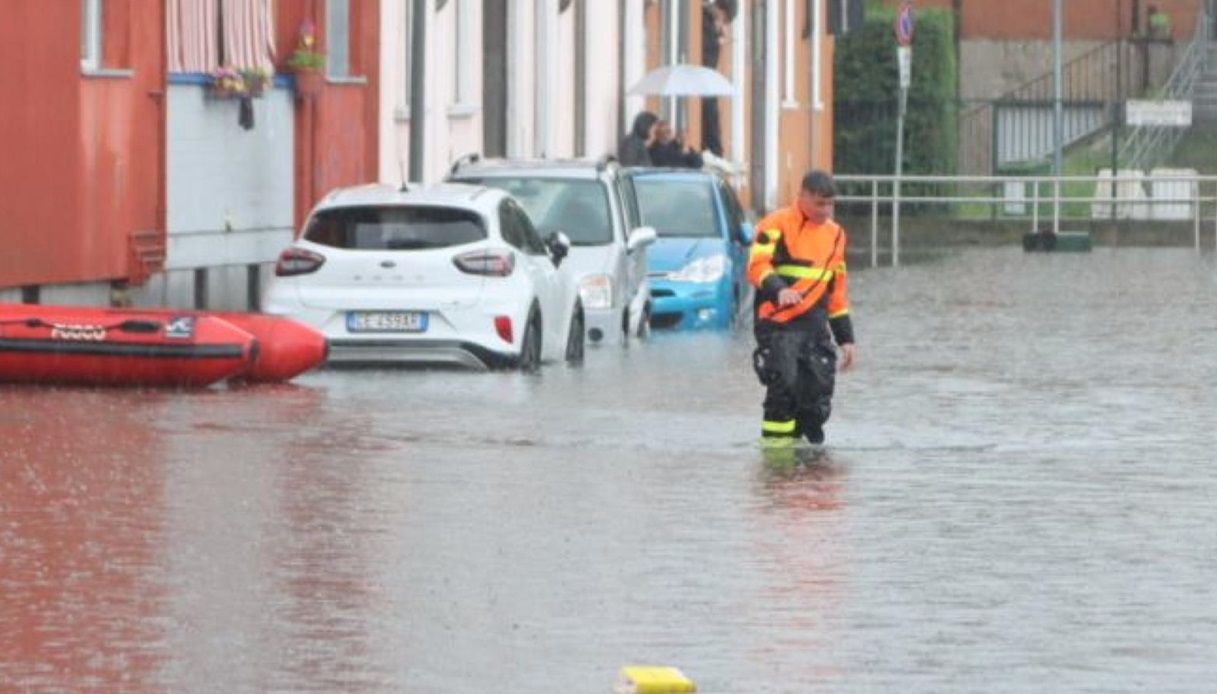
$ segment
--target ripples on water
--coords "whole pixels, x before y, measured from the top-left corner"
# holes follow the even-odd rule
[[[1027,256],[1015,250],[970,251],[918,266],[854,273],[853,288],[861,367],[841,380],[828,451],[764,455],[755,445],[761,391],[749,370],[747,337],[666,336],[628,350],[593,350],[584,369],[548,368],[541,376],[326,370],[281,387],[174,393],[5,388],[0,393],[0,679],[7,688],[232,691],[289,690],[450,692],[607,692],[618,666],[635,661],[678,665],[706,691],[1205,691],[1217,680],[1216,514],[1212,468],[1216,413],[1217,283],[1213,259],[1178,250],[1101,249],[1090,255]]]

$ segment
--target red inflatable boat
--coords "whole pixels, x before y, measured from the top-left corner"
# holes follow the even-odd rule
[[[237,313],[209,313],[249,333],[258,341],[259,348],[255,357],[247,369],[236,376],[237,380],[253,383],[286,381],[319,365],[327,358],[328,346],[323,334],[310,326],[282,317],[263,314]]]
[[[326,357],[326,341],[319,331],[287,319],[255,314],[217,314],[159,309],[116,309],[0,304],[0,381],[72,384],[201,387],[226,379],[254,382],[285,381],[320,364]]]

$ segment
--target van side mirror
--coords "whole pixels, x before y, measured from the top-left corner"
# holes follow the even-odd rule
[[[564,258],[568,255],[571,247],[571,243],[568,236],[562,232],[558,231],[550,234],[546,237],[545,242],[548,252],[555,268],[559,267]]]
[[[627,242],[627,252],[632,253],[640,249],[655,243],[658,237],[656,230],[652,227],[648,226],[643,226],[635,229],[629,234]]]

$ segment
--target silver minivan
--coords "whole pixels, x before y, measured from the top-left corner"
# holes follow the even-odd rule
[[[549,160],[481,159],[472,155],[455,163],[448,177],[450,181],[483,185],[506,191],[522,205],[543,237],[556,232],[564,233],[572,243],[567,262],[577,282],[585,316],[588,340],[593,343],[625,342],[631,337],[644,337],[649,333],[650,293],[647,278],[647,247],[656,241],[656,230],[642,225],[631,181],[612,160]]]

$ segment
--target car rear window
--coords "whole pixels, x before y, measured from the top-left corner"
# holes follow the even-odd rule
[[[310,221],[303,235],[306,240],[331,247],[353,250],[427,250],[461,245],[485,239],[487,235],[483,221],[477,213],[464,209],[430,206],[359,206],[327,209],[317,212]]]
[[[474,183],[500,189],[510,194],[521,204],[542,237],[558,231],[565,233],[574,246],[604,245],[613,239],[608,193],[604,185],[596,180],[574,179],[491,176],[476,179],[460,179],[466,183]]]
[[[712,188],[707,182],[679,180],[640,176],[635,178],[634,182],[642,223],[655,228],[659,237],[716,237],[720,235]]]

